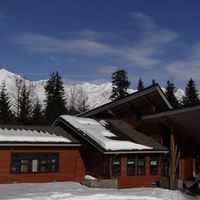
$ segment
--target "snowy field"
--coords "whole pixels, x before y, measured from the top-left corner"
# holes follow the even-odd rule
[[[145,188],[123,189],[119,190],[113,189],[94,189],[88,188],[77,183],[72,183],[68,182],[66,183],[59,183],[27,184],[8,184],[0,185],[0,199],[3,200],[200,200],[200,196],[192,197],[178,191],[172,191],[156,188]]]

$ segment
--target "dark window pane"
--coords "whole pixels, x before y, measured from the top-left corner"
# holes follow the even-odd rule
[[[112,172],[113,176],[120,176],[121,174],[121,165],[120,158],[115,158],[115,159],[112,166]]]
[[[157,155],[152,155],[150,161],[150,174],[153,175],[158,175],[158,168],[159,156]]]
[[[144,175],[145,175],[145,157],[143,156],[138,156],[137,163],[137,175],[141,176]]]
[[[14,173],[19,173],[21,170],[20,171],[21,161],[19,160],[14,159],[16,160],[12,160],[11,167],[11,171]]]
[[[135,174],[135,157],[128,157],[127,160],[127,175],[130,176],[134,176]]]
[[[47,172],[48,170],[48,160],[40,160],[40,171],[43,172]]]

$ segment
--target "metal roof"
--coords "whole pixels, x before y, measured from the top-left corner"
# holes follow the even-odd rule
[[[6,133],[8,132],[8,137],[10,132],[11,134],[15,136],[19,135],[22,136],[22,140],[21,142],[19,137],[17,141],[13,140],[5,141],[1,141],[0,143],[0,146],[10,145],[11,146],[27,146],[25,145],[32,146],[77,146],[75,145],[80,146],[80,142],[77,140],[70,134],[65,130],[60,127],[44,126],[27,126],[19,125],[21,126],[15,125],[0,125],[0,131],[2,131]],[[62,137],[67,139],[71,141],[68,143],[60,141],[61,142],[56,141],[56,137],[54,142],[52,137],[51,141],[48,141],[48,137],[46,142],[45,140],[44,142],[45,136],[45,134],[49,136],[58,136],[62,136]],[[32,137],[44,136],[43,140],[41,141],[31,141],[31,139],[26,141],[26,140],[23,139],[23,135],[28,138],[29,137],[29,133],[31,133],[30,137]]]
[[[168,149],[164,146],[158,143],[158,142],[142,133],[137,131],[131,126],[125,122],[121,120],[111,119],[101,119],[107,122],[106,128],[116,135],[117,135],[118,139],[132,142],[152,147],[154,148],[147,150],[118,150],[116,151],[103,149],[102,146],[101,146],[90,137],[84,133],[79,129],[77,129],[69,123],[62,118],[58,118],[57,123],[61,123],[64,124],[66,129],[70,129],[74,137],[77,137],[82,139],[96,148],[100,151],[105,154],[113,154],[134,153],[167,153]],[[97,121],[100,121],[100,119],[94,119]]]

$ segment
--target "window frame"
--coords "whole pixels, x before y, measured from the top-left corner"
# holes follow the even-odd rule
[[[151,176],[155,176],[159,174],[159,166],[160,156],[158,155],[153,155],[155,154],[151,155],[150,156],[150,174]],[[152,173],[152,166],[156,166],[156,172],[154,173]],[[155,161],[158,163],[155,165],[151,165],[151,161]]]
[[[137,158],[137,162],[136,171],[136,175],[139,176],[146,176],[146,156],[144,155],[138,155]],[[138,160],[141,158],[145,159],[144,160],[144,165],[140,166]],[[144,169],[144,173],[140,174],[138,173],[138,169],[141,167],[145,168]]]
[[[126,168],[127,176],[136,176],[136,171],[137,161],[136,157],[137,158],[136,156],[127,156],[127,162]],[[133,175],[132,173],[131,175],[128,169],[128,166],[132,164],[127,163],[130,161],[128,160],[131,159],[131,157],[133,161],[131,162],[134,162],[134,166],[132,170],[133,171]]]
[[[59,152],[52,153],[46,152],[12,152],[10,158],[10,174],[29,174],[48,173],[55,173],[59,172]],[[22,172],[21,170],[22,164],[22,160],[28,160],[28,171],[26,172]],[[48,164],[46,165],[48,166],[46,170],[45,171],[41,171],[41,162],[42,160],[46,160]],[[37,160],[37,171],[33,171],[33,160]],[[53,164],[52,160],[55,160],[54,168],[55,168],[54,172],[52,169],[53,167],[52,162]],[[16,171],[13,171],[13,167],[15,167],[16,165]],[[18,163],[17,165],[14,163]]]
[[[146,176],[146,155],[133,155],[131,156],[127,156],[126,168],[126,172],[127,176]],[[129,173],[128,175],[128,160],[129,158],[133,158],[134,162],[135,160],[134,174],[130,175]],[[142,166],[138,166],[138,162],[139,158],[143,158],[144,160],[144,165]],[[142,174],[139,174],[138,171],[139,167],[143,167],[143,169],[144,169]]]
[[[112,164],[112,176],[116,177],[121,176],[121,157],[117,157],[113,159]],[[119,174],[114,174],[114,168],[115,162],[119,162],[119,166],[118,164],[119,168]]]

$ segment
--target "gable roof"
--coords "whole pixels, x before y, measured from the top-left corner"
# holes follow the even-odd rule
[[[164,153],[168,152],[167,148],[161,145],[157,142],[141,133],[135,130],[133,130],[131,126],[124,122],[120,120],[116,120],[96,119],[76,117],[67,115],[63,115],[57,120],[64,124],[67,128],[71,129],[75,135],[83,139],[105,154],[110,154],[108,153],[114,154],[125,153],[139,153],[137,152],[144,153]]]
[[[0,126],[0,146],[8,146],[6,145],[13,146],[27,146],[25,145],[32,146],[80,146],[80,143],[72,136],[63,129],[59,127],[43,126],[23,126],[10,125],[6,126]]]
[[[197,106],[192,106],[184,107],[168,111],[164,112],[147,115],[142,117],[142,121],[148,123],[154,122],[158,122],[163,120],[167,121],[173,126],[178,128],[185,136],[193,138],[196,142],[200,143],[200,136],[199,132],[200,128],[200,121],[199,123],[200,115],[200,105],[195,105]]]
[[[103,115],[104,119],[108,114],[107,111],[111,109],[113,113],[122,113],[127,111],[131,109],[142,114],[142,115],[152,113],[148,109],[150,105],[150,104],[155,105],[155,106],[157,110],[155,111],[159,112],[169,110],[173,108],[167,99],[164,93],[158,84],[154,85],[156,86],[151,86],[144,89],[131,94],[119,100],[114,101],[93,109],[85,112],[78,115],[76,116],[83,117],[90,117],[101,118]]]

